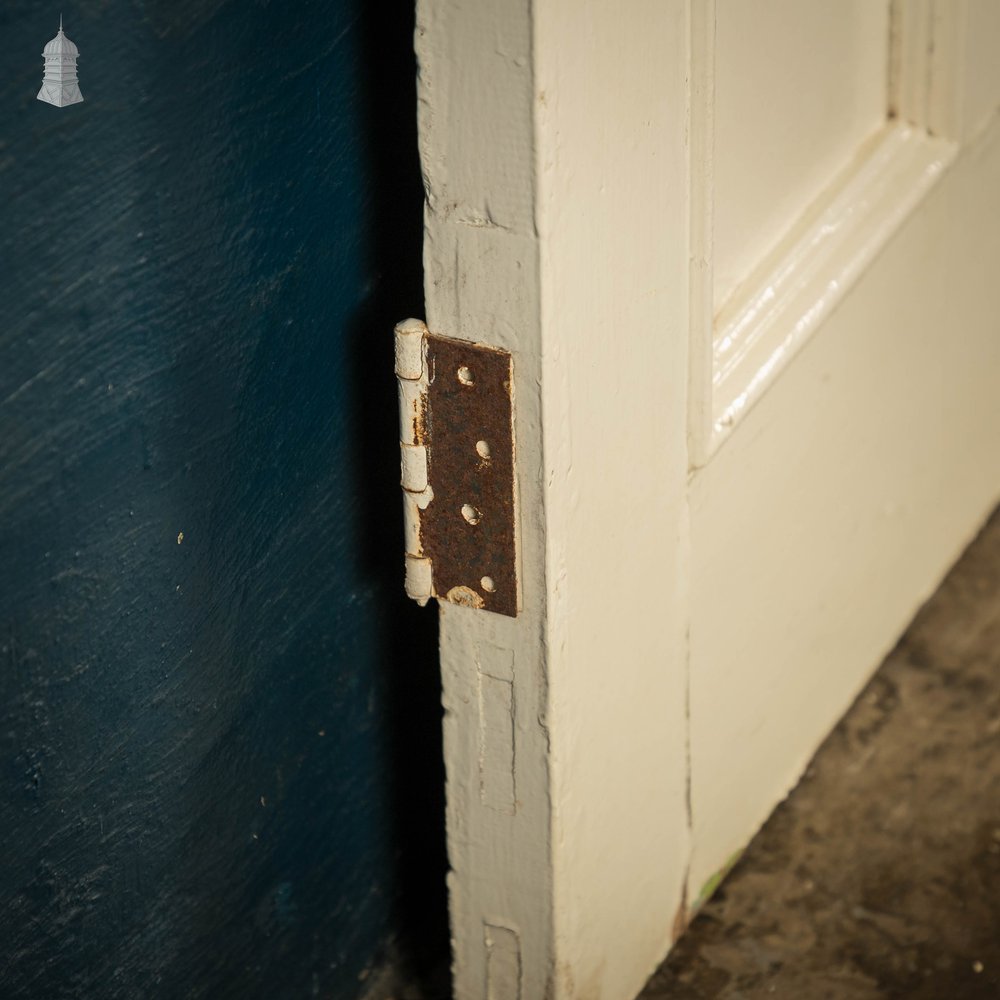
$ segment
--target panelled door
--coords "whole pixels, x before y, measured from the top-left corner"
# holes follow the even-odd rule
[[[625,1000],[634,994],[778,800],[1000,496],[1000,287],[995,278],[1000,255],[1000,7],[986,0],[854,0],[707,0],[418,2],[421,149],[427,198],[425,253],[428,327],[436,333],[499,346],[513,353],[522,601],[516,620],[446,604],[441,617],[452,908],[457,996]]]

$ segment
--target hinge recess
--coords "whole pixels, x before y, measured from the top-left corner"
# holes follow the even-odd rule
[[[516,617],[519,600],[516,554],[516,508],[514,462],[512,357],[506,350],[430,333],[421,321],[410,318],[395,327],[395,365],[399,388],[401,473],[404,501],[407,594],[423,605],[431,597]]]

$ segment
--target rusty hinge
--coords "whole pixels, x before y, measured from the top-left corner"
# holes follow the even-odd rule
[[[421,321],[410,319],[395,327],[395,364],[399,387],[401,467],[404,504],[407,593],[423,605],[431,597],[511,616],[518,614],[518,586],[515,549],[515,493],[511,355],[504,350],[430,333]]]

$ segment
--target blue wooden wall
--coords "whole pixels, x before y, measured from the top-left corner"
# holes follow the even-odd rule
[[[412,3],[307,0],[5,0],[0,10],[0,756],[0,996],[5,998],[356,997],[366,971],[392,954],[426,975],[446,950],[440,727],[434,612],[411,607],[401,596],[401,538],[391,326],[396,319],[422,312],[420,261],[421,192],[416,154]],[[81,105],[59,109],[37,101],[43,44],[55,34],[60,11],[80,57]]]

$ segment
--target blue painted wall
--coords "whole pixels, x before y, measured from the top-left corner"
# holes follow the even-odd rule
[[[391,326],[397,318],[422,312],[420,261],[421,194],[415,142],[411,3],[356,0],[79,0],[61,3],[67,34],[79,46],[82,105],[59,109],[38,101],[42,46],[56,31],[60,5],[5,0],[0,12],[0,394],[0,941],[0,995],[5,998],[354,997],[364,990],[357,977],[392,953],[426,977],[446,949],[439,701],[434,615],[403,600]]]

